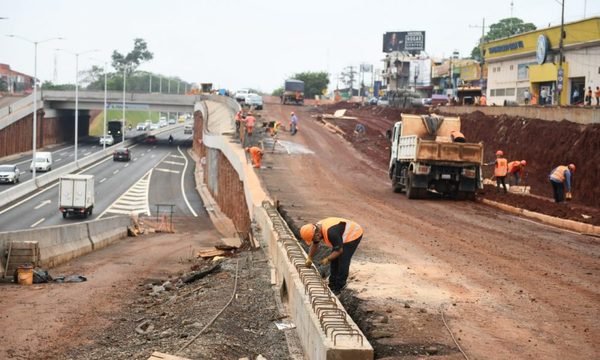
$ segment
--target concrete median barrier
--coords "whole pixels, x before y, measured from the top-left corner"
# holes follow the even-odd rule
[[[130,217],[124,216],[116,216],[93,221],[87,223],[89,236],[93,250],[97,250],[107,246],[127,236],[127,228],[131,223]]]

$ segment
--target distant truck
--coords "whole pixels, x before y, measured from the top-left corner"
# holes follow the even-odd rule
[[[450,134],[453,130],[460,131],[460,117],[443,117],[435,115],[413,115],[401,114],[401,121],[396,122],[392,130],[388,130],[388,138],[391,142],[391,153],[389,165],[389,174],[394,192],[400,192],[404,191],[409,199],[425,198],[429,190],[461,200],[474,198],[476,189],[481,186],[481,168],[483,156],[483,145],[479,143],[466,143],[452,142]]]
[[[108,129],[108,134],[113,136],[114,142],[117,143],[123,141],[122,125],[122,121],[120,120],[111,120],[113,121],[109,121],[107,125]]]
[[[85,218],[93,213],[94,201],[94,175],[80,175],[71,174],[67,175],[64,175],[59,178],[59,209],[65,219],[69,214],[81,216]]]
[[[299,80],[290,79],[285,81],[284,86],[284,91],[281,97],[281,104],[289,104],[304,105],[304,82]]]

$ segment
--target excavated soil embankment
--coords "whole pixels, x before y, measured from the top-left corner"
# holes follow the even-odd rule
[[[484,190],[480,192],[479,196],[511,205],[563,218],[600,225],[600,187],[596,186],[599,177],[600,147],[600,124],[581,125],[567,121],[555,122],[517,117],[501,116],[488,116],[480,112],[461,115],[463,133],[470,142],[484,142],[484,161],[493,162],[495,151],[500,149],[504,151],[509,161],[526,159],[528,163],[525,185],[530,185],[532,193],[550,199],[552,195],[548,179],[549,172],[559,164],[576,163],[577,170],[573,178],[573,188],[574,200],[567,204],[558,204],[538,198],[510,194],[506,195]],[[364,106],[343,102],[321,107],[318,113],[332,113],[338,109],[347,109],[346,116],[358,117],[358,120],[326,120],[342,129],[345,133],[344,137],[376,164],[387,167],[389,160],[389,143],[384,134],[399,119],[401,113],[427,114],[428,109],[399,109],[386,107]],[[367,132],[361,136],[356,136],[353,132],[357,122],[364,124]],[[493,167],[484,167],[484,177],[492,177]]]

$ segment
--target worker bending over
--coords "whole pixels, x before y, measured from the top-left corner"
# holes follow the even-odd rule
[[[323,241],[326,246],[332,249],[331,253],[320,261],[323,266],[330,265],[329,287],[334,294],[338,295],[345,286],[348,276],[351,259],[363,236],[363,230],[361,226],[354,222],[346,219],[334,217],[330,217],[321,220],[315,224],[306,224],[301,227],[300,232],[301,237],[310,247],[307,259],[305,265],[310,268],[313,262],[312,260],[319,247],[320,242]]]
[[[513,175],[514,179],[514,185],[519,185],[520,181],[524,177],[525,173],[525,167],[527,164],[526,160],[523,160],[519,161],[512,161],[508,163],[508,173]]]
[[[569,164],[568,166],[562,165],[557,167],[552,170],[549,176],[549,180],[552,186],[554,198],[556,203],[564,202],[565,197],[564,191],[566,187],[566,199],[569,200],[572,198],[571,190],[572,180],[572,176],[574,173],[576,168],[574,164]]]
[[[246,152],[250,153],[252,159],[253,167],[256,168],[260,168],[263,155],[263,150],[258,147],[255,146],[251,147],[246,147],[245,150]]]
[[[460,131],[454,130],[452,130],[450,135],[452,142],[463,143],[467,142],[466,141],[465,137]]]

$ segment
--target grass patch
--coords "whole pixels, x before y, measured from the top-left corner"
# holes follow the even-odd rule
[[[139,122],[143,122],[149,119],[156,123],[159,119],[159,112],[137,111],[126,111],[126,125],[127,127],[130,123],[134,129]],[[90,125],[89,136],[100,136],[103,134],[104,124],[103,126],[104,116],[104,112],[102,111],[93,119]],[[107,121],[118,120],[122,118],[122,110],[114,109],[116,110],[108,110],[107,115]]]

